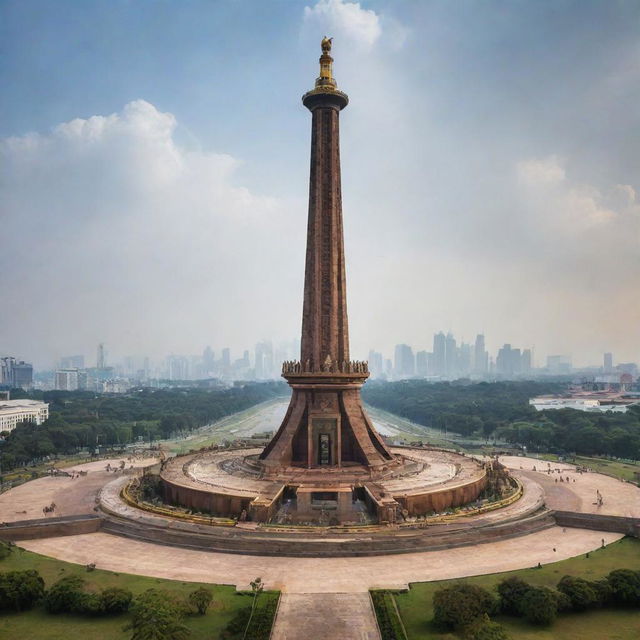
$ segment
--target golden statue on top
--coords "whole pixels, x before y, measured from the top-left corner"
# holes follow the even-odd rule
[[[333,38],[327,38],[326,36],[322,39],[321,44],[321,48],[323,53],[326,54],[330,52],[332,47],[332,42]]]

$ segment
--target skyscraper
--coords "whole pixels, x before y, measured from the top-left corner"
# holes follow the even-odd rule
[[[483,334],[478,334],[476,338],[474,350],[474,364],[473,368],[475,373],[479,375],[484,375],[488,373],[488,354],[485,347],[485,338]]]
[[[106,361],[104,345],[103,343],[100,343],[97,348],[97,358],[96,367],[99,369],[106,369]]]
[[[458,372],[458,353],[456,341],[453,335],[449,332],[446,337],[445,344],[445,372],[446,376],[452,378],[456,376]]]
[[[423,377],[427,377],[429,374],[429,358],[430,354],[425,350],[421,350],[416,353],[416,375]]]
[[[441,332],[434,335],[433,342],[433,373],[437,376],[444,376],[446,372],[446,340],[445,335]]]
[[[395,346],[394,369],[394,374],[396,378],[410,377],[415,374],[415,360],[413,352],[410,346],[405,344],[401,344]]]

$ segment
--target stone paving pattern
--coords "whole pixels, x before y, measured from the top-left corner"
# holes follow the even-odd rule
[[[279,604],[278,619],[282,622],[275,626],[271,640],[291,640],[321,638],[325,640],[380,640],[380,634],[376,624],[371,602],[368,593],[296,594],[284,593]]]
[[[20,546],[38,553],[81,564],[96,563],[99,568],[171,579],[232,584],[244,589],[255,576],[262,576],[267,587],[283,590],[284,597],[274,630],[275,638],[290,640],[340,637],[375,639],[370,630],[375,626],[370,608],[364,607],[366,591],[371,587],[402,588],[411,582],[455,578],[516,569],[554,562],[584,553],[619,539],[620,534],[569,528],[552,527],[529,535],[492,543],[431,552],[361,558],[292,558],[230,555],[162,546],[100,533],[25,541]],[[569,476],[571,482],[555,483],[556,473],[546,474],[546,462],[528,458],[506,457],[501,460],[532,486],[543,487],[548,507],[594,513],[640,517],[640,488],[597,473],[579,473],[569,464],[552,464],[550,469],[560,468],[564,477]],[[104,471],[107,460],[76,467],[90,472],[74,480],[63,477],[49,477],[29,482],[0,496],[0,520],[11,521],[42,517],[42,506],[56,501],[56,516],[92,512],[99,488],[118,476]],[[344,601],[345,617],[334,615],[335,628],[314,631],[295,622],[296,596],[307,596],[297,603],[307,602],[311,610],[321,612],[326,601],[324,620],[333,608],[326,594]],[[595,503],[596,489],[601,492],[605,503],[599,508]],[[344,636],[343,620],[353,619],[353,627]],[[344,593],[361,594],[347,603]]]

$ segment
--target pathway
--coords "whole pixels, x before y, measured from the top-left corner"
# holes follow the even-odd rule
[[[298,594],[284,593],[281,599],[271,640],[310,640],[318,637],[324,640],[381,640],[371,602],[368,593],[322,593]]]

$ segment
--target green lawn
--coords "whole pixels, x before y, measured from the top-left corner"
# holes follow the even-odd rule
[[[41,606],[31,611],[13,614],[1,614],[0,619],[0,638],[8,640],[22,638],[32,640],[69,640],[79,638],[89,638],[93,640],[120,640],[128,638],[130,634],[122,630],[129,620],[129,615],[96,618],[66,615],[48,615]],[[60,577],[68,575],[79,575],[85,579],[90,589],[99,589],[110,586],[117,586],[130,589],[135,595],[149,588],[159,588],[172,592],[178,597],[182,597],[203,584],[158,579],[129,574],[98,570],[87,572],[84,567],[14,548],[14,552],[4,560],[0,561],[0,572],[15,570],[37,569],[48,587]],[[185,623],[192,631],[191,640],[215,640],[237,611],[251,605],[251,596],[237,594],[235,587],[220,585],[206,585],[214,592],[214,600],[205,616],[194,615],[186,618]],[[262,604],[278,596],[278,592],[266,592],[259,597]]]
[[[636,640],[640,635],[640,613],[636,611],[606,609],[582,614],[561,614],[550,628],[537,628],[524,624],[520,619],[503,616],[496,617],[496,621],[504,625],[513,638],[527,640]],[[532,584],[555,587],[561,577],[568,574],[596,580],[617,568],[627,568],[640,569],[640,539],[625,538],[602,549],[590,553],[587,559],[585,555],[544,566],[540,569],[530,569],[468,578],[464,580],[491,589],[504,577],[515,575]],[[413,583],[408,593],[399,593],[395,597],[410,640],[459,640],[456,635],[439,633],[430,623],[433,616],[432,602],[433,594],[439,587],[452,581]]]

